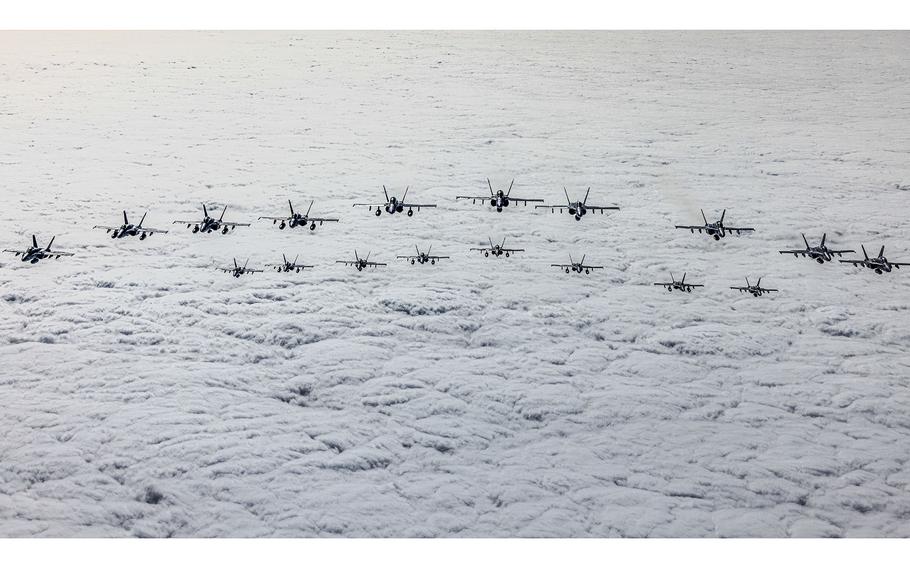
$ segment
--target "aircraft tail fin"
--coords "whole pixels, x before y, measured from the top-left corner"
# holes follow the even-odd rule
[[[291,200],[290,199],[288,200],[291,216],[294,216],[295,214]]]
[[[129,224],[127,213],[124,209],[123,214],[124,224]]]
[[[293,263],[296,267],[299,256],[299,255],[300,254],[296,255]]]
[[[54,236],[53,236],[47,246],[45,250],[48,251],[52,250],[51,249],[51,247],[56,237]]]
[[[309,206],[305,215],[308,217],[314,203],[314,200],[311,200],[311,202]]]
[[[489,178],[487,178],[488,186],[490,190],[491,194],[491,195],[495,195],[494,191],[493,191],[491,183]]]
[[[705,214],[702,208],[701,211],[700,209],[704,221],[707,226],[708,223]]]
[[[203,202],[202,206],[203,206],[204,215],[207,219],[209,216],[209,215],[207,211],[207,207]]]
[[[227,208],[227,206],[225,205],[222,212],[221,216],[219,217],[219,221],[223,220],[223,218]]]
[[[488,237],[488,240],[490,244],[491,249],[495,246],[493,245],[491,237]]]
[[[726,211],[726,209],[725,208],[722,212],[721,218],[720,219],[720,223],[723,223]]]
[[[583,265],[584,263],[584,262],[586,255],[583,254],[583,255],[581,259],[580,264]]]
[[[682,278],[681,283],[684,283],[686,278],[687,272],[684,272],[684,274]]]
[[[881,259],[881,257],[884,257],[884,250],[885,248],[883,244],[878,255]]]
[[[802,236],[804,240],[805,245],[807,250],[811,247],[810,246],[806,237],[804,233],[801,233]]]
[[[584,200],[583,199],[583,204],[586,204],[590,191],[590,185],[587,189]]]
[[[670,272],[671,278],[671,282],[676,282],[675,277],[672,272]]]
[[[138,227],[142,227],[143,222],[146,217],[148,212],[145,212],[142,217],[138,225]]]
[[[235,268],[238,268],[238,266],[236,258],[233,258],[233,261]]]
[[[431,254],[432,246],[433,245],[430,245],[427,252],[427,255],[430,255]]]
[[[288,262],[285,254],[283,253],[282,255],[284,263],[287,264],[287,262]]]
[[[355,254],[355,260],[359,261],[360,260],[359,257],[357,250],[356,249],[354,250]]]
[[[409,186],[406,186],[406,189],[401,200],[401,203],[404,203],[406,199],[407,194],[409,189]]]
[[[826,233],[823,233],[823,235],[820,246],[824,247],[825,246],[826,238]]]
[[[564,185],[564,191],[567,201],[568,204],[571,205],[571,200],[568,195],[567,190]]]
[[[514,184],[514,178],[513,178],[510,183],[509,187],[506,193],[507,196],[510,195],[511,190]]]
[[[756,286],[759,287],[761,286],[761,281],[762,277],[758,277],[760,278],[758,280]]]
[[[34,235],[32,236],[33,246],[34,248],[38,248],[36,236]]]
[[[384,195],[385,193],[386,202],[389,202],[390,200],[388,195],[386,186],[385,185],[381,186],[383,187]]]
[[[865,259],[868,260],[868,255],[864,247],[864,245],[861,245]]]
[[[244,271],[245,270],[248,264],[249,260],[249,257],[245,262],[243,266]]]

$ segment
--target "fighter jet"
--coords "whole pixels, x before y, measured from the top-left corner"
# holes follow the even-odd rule
[[[220,217],[217,220],[209,216],[206,205],[202,204],[204,216],[201,222],[187,221],[174,221],[173,224],[186,224],[187,228],[193,227],[193,233],[203,232],[208,233],[221,229],[222,234],[226,234],[231,230],[239,226],[251,226],[247,223],[236,223],[223,221],[227,206],[225,206]]]
[[[562,213],[563,209],[567,209],[569,214],[574,215],[575,221],[580,221],[583,216],[589,211],[599,211],[602,215],[605,210],[619,210],[619,206],[601,206],[587,205],[587,199],[590,191],[590,187],[587,189],[584,200],[572,202],[568,195],[566,188],[564,186],[564,191],[567,201],[566,205],[557,204],[545,205],[538,205],[534,208],[550,208],[552,214],[557,209]]]
[[[488,186],[490,190],[490,196],[456,196],[456,200],[465,199],[471,199],[475,204],[479,201],[482,203],[489,201],[490,206],[495,207],[497,212],[502,212],[503,207],[508,207],[511,202],[520,202],[526,206],[528,202],[543,202],[543,199],[529,199],[513,197],[509,196],[514,182],[514,178],[511,182],[507,191],[497,190],[494,192],[489,178],[487,178]]]
[[[693,234],[696,230],[701,234],[703,230],[707,235],[712,236],[716,240],[723,238],[729,233],[735,233],[738,235],[744,232],[751,232],[755,229],[746,227],[726,227],[723,223],[726,210],[724,209],[722,214],[719,220],[713,223],[708,223],[703,210],[701,210],[702,215],[705,222],[703,226],[676,225],[675,228],[680,229],[689,229]]]
[[[385,203],[378,204],[356,203],[353,206],[365,206],[369,209],[375,208],[375,215],[380,216],[383,209],[389,214],[400,213],[407,209],[407,216],[413,216],[415,207],[418,211],[422,208],[436,208],[436,204],[425,204],[407,203],[406,198],[409,187],[408,185],[400,201],[397,197],[389,197],[386,187],[382,185],[386,200]]]
[[[299,257],[298,254],[293,261],[288,261],[287,257],[283,253],[283,263],[279,264],[266,264],[265,267],[274,268],[279,272],[290,272],[294,271],[298,273],[307,268],[314,268],[314,265],[296,264]]]
[[[239,278],[240,276],[249,273],[264,272],[260,269],[253,269],[247,268],[248,261],[249,259],[245,262],[243,266],[239,266],[235,257],[233,260],[233,267],[219,267],[218,270],[227,273],[231,273],[235,278]]]
[[[50,250],[56,236],[53,236],[46,248],[39,247],[35,235],[32,236],[32,246],[23,251],[19,250],[6,249],[2,252],[14,253],[14,255],[21,258],[22,262],[29,262],[34,265],[44,258],[52,259],[58,259],[63,256],[73,256],[74,253],[54,251]]]
[[[563,268],[568,275],[571,271],[572,272],[589,274],[591,270],[605,268],[601,266],[584,265],[585,256],[584,254],[579,262],[575,262],[570,254],[569,256],[570,260],[570,264],[551,264],[551,267],[556,267]]]
[[[280,217],[260,216],[259,220],[265,219],[273,221],[273,225],[280,222],[279,229],[284,229],[287,225],[291,228],[306,226],[308,224],[311,231],[315,231],[317,222],[321,225],[323,222],[339,222],[338,218],[326,218],[308,217],[314,202],[312,200],[305,214],[296,213],[290,200],[288,200],[290,211],[290,216],[286,217]]]
[[[742,293],[744,292],[752,294],[755,297],[759,297],[766,293],[777,292],[780,290],[761,287],[761,276],[755,285],[751,285],[747,276],[745,279],[746,283],[746,287],[740,286],[732,286],[729,288],[738,290]]]
[[[486,257],[492,255],[498,258],[504,255],[508,258],[512,254],[518,252],[523,252],[525,249],[504,248],[506,239],[504,236],[502,243],[494,245],[490,237],[489,239],[490,247],[471,248],[470,250],[483,252]]]
[[[856,251],[851,249],[837,250],[830,249],[825,245],[826,237],[826,233],[824,233],[819,246],[814,247],[810,246],[804,233],[802,236],[806,245],[806,249],[780,250],[779,254],[793,254],[795,258],[801,256],[810,258],[821,264],[832,261],[834,256],[842,257],[842,253],[854,252]]]
[[[685,283],[686,273],[685,273],[680,281],[677,281],[671,272],[671,282],[658,282],[653,284],[655,285],[662,286],[666,288],[668,292],[674,290],[678,290],[691,293],[694,288],[698,287],[702,287],[705,285],[697,284],[689,284]]]
[[[451,258],[448,256],[436,256],[431,254],[432,244],[426,252],[421,252],[419,248],[415,245],[417,255],[400,255],[396,257],[399,259],[409,260],[412,265],[416,263],[425,264],[428,262],[431,264],[435,264],[437,260]]]
[[[841,263],[849,263],[855,266],[862,266],[871,269],[877,274],[882,274],[884,271],[889,273],[894,269],[898,269],[902,266],[910,266],[910,263],[890,262],[884,255],[884,246],[882,246],[878,256],[874,258],[869,257],[863,245],[861,245],[864,255],[864,259],[850,260],[840,260]]]
[[[360,258],[356,250],[355,251],[355,260],[336,260],[336,263],[340,263],[349,266],[354,266],[358,271],[362,271],[363,269],[368,267],[387,266],[386,263],[371,262],[369,259],[371,252],[364,258]]]
[[[139,240],[144,240],[149,236],[155,233],[166,233],[169,231],[143,227],[142,225],[146,217],[147,211],[142,217],[139,223],[136,225],[131,224],[128,219],[127,212],[123,210],[123,217],[124,223],[119,227],[102,226],[98,225],[94,226],[93,229],[105,229],[107,233],[111,233],[111,238],[116,239],[131,236],[139,236]]]

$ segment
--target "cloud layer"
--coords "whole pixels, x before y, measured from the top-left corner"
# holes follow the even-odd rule
[[[883,276],[776,254],[827,232],[829,245],[850,248],[885,245],[892,260],[910,260],[905,218],[910,158],[910,46],[906,34],[184,33],[4,34],[8,49],[0,50],[3,204],[0,214],[1,247],[20,248],[33,233],[78,256],[31,266],[9,256],[0,260],[0,536],[909,536],[910,366],[910,273]],[[582,220],[520,206],[501,213],[454,200],[455,194],[485,190],[485,177],[523,197],[562,198],[562,188],[623,210]],[[382,184],[439,207],[408,217],[376,217],[349,204],[380,197]],[[229,235],[194,235],[171,220],[197,216],[202,202],[229,205],[227,219],[254,223]],[[719,242],[671,228],[727,207],[727,221],[756,227],[756,233]],[[271,272],[235,279],[211,269],[236,257],[260,268],[285,252],[317,268],[291,276]],[[256,216],[283,214],[287,199],[342,220],[310,230],[281,231]],[[122,209],[150,212],[146,224],[172,231],[146,240],[113,240],[91,225],[117,223]],[[528,251],[511,259],[489,259],[467,250],[491,236]],[[394,260],[417,243],[454,258],[431,267]],[[608,269],[585,277],[549,268],[571,253]],[[653,286],[671,271],[707,287],[683,296]],[[360,273],[333,263],[356,250],[390,266]],[[757,299],[727,289],[749,275],[782,292]]]

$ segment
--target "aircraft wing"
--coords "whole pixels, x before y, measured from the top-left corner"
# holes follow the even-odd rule
[[[433,259],[437,259],[435,260],[442,259],[448,259],[451,257],[447,256],[441,256],[429,255],[428,258]]]
[[[229,222],[219,221],[220,225],[231,227],[247,227],[251,225],[248,223],[243,223]]]
[[[319,222],[320,224],[324,222],[337,222],[340,220],[336,218],[322,218],[310,217],[309,216],[308,221],[315,222]]]
[[[373,266],[371,267],[380,266],[387,266],[387,264],[386,263],[382,263],[370,261],[368,261],[367,263],[366,261],[366,266]]]
[[[598,266],[582,265],[581,268],[586,269],[604,269],[604,267],[602,266]]]
[[[246,273],[260,273],[264,271],[261,269],[250,269],[248,268],[243,270]]]
[[[704,287],[704,285],[698,284],[683,284],[683,285],[691,288],[700,287]]]
[[[168,231],[154,228],[139,227],[141,228],[137,229],[141,232],[150,233],[168,233]]]
[[[899,268],[901,266],[910,266],[910,263],[904,262],[890,262],[890,264],[891,266]]]
[[[865,260],[861,259],[857,260],[839,260],[840,263],[849,263],[855,266],[865,266]]]
[[[654,285],[661,286],[671,286],[675,283],[669,282],[656,282],[652,284]]]
[[[762,288],[761,290],[765,292],[776,292],[780,291],[778,289],[774,289]]]
[[[99,225],[95,225],[94,227],[93,225],[93,229],[104,229],[107,231],[105,232],[110,232],[112,230],[118,230],[121,228],[119,227],[103,226]]]
[[[524,252],[525,250],[526,249],[521,249],[505,248],[500,249],[505,252]]]
[[[617,206],[591,206],[585,205],[585,208],[589,210],[595,210],[593,211],[601,210],[599,211],[608,210],[618,210],[621,208]]]
[[[746,291],[750,288],[746,287],[740,286],[731,286],[730,289],[735,289],[741,291]]]
[[[18,256],[18,255],[22,255],[26,254],[26,251],[17,250],[9,249],[4,249],[3,252],[8,253],[13,253]]]
[[[176,220],[171,224],[188,224],[186,225],[200,224],[203,222],[201,221],[192,221]]]
[[[438,206],[435,204],[425,204],[403,203],[398,204],[404,208],[416,208],[418,211],[421,208],[435,208]]]
[[[292,268],[299,269],[314,268],[314,265],[306,265],[294,264],[293,263]]]
[[[375,208],[382,207],[388,205],[388,203],[378,203],[380,204],[372,203],[355,203],[354,202],[353,207],[361,206],[365,206],[370,208],[377,207]]]
[[[337,263],[345,264],[343,265],[349,266],[357,264],[357,261],[351,261],[339,260],[334,261]]]
[[[281,217],[265,216],[261,216],[257,218],[260,220],[264,219],[268,220],[277,221],[289,221],[293,218],[287,216]]]
[[[679,229],[700,230],[698,231],[704,230],[707,228],[703,225],[694,226],[690,225],[675,225],[675,228]]]
[[[488,251],[492,250],[491,248],[487,247],[473,247],[468,250],[475,251],[479,251],[483,252],[484,251]]]
[[[543,203],[544,201],[543,199],[529,198],[528,199],[508,196],[507,197],[509,201],[522,202],[525,206],[529,202],[536,202]]]
[[[456,196],[456,200],[465,199],[470,199],[475,202],[479,200],[482,203],[487,200],[496,198],[491,195],[487,195],[485,196]]]
[[[744,227],[724,227],[724,230],[728,232],[734,232],[738,233],[743,232],[750,232],[754,231],[754,228]]]
[[[416,255],[399,255],[395,258],[401,259],[405,259],[407,260],[420,258]]]
[[[844,253],[855,253],[856,251],[851,249],[849,250],[834,250],[830,249],[827,251],[831,254],[839,254],[837,255]]]
[[[810,252],[805,249],[795,249],[791,250],[779,250],[779,254],[808,254],[808,252]],[[829,251],[832,252],[836,252],[834,251]],[[844,251],[842,252],[846,252],[848,251]],[[854,251],[849,251],[852,252]]]
[[[554,264],[556,263],[549,265],[552,267],[566,268],[570,268],[574,265],[570,264]]]

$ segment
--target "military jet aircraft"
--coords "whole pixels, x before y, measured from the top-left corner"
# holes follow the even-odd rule
[[[755,228],[741,227],[728,227],[724,225],[724,218],[726,210],[724,209],[722,214],[719,220],[713,223],[709,223],[706,218],[703,209],[701,212],[705,223],[701,226],[680,225],[676,225],[675,228],[680,229],[689,229],[693,234],[696,230],[701,234],[703,230],[707,235],[711,236],[716,240],[723,238],[728,234],[734,232],[738,235],[744,232],[752,232]]]
[[[219,267],[218,270],[227,273],[231,273],[235,278],[239,278],[240,276],[249,273],[264,272],[260,269],[253,269],[247,268],[248,263],[249,259],[245,262],[243,266],[239,266],[235,257],[233,260],[233,267]]]
[[[490,244],[490,248],[484,247],[474,247],[469,250],[483,252],[486,257],[492,255],[498,258],[504,255],[508,258],[512,254],[518,252],[522,252],[526,249],[503,248],[506,240],[506,239],[504,236],[502,243],[494,245],[490,237],[489,240]]]
[[[868,268],[872,270],[877,274],[882,274],[884,271],[889,273],[894,269],[898,269],[902,266],[910,266],[910,263],[890,262],[884,255],[884,246],[882,246],[878,256],[874,258],[869,257],[863,245],[861,245],[865,259],[847,260],[840,260],[841,263],[849,263],[855,266],[860,266]]]
[[[490,206],[495,207],[497,212],[502,212],[504,207],[508,207],[511,202],[521,203],[526,206],[528,202],[543,202],[543,199],[535,199],[511,197],[510,193],[514,183],[514,178],[511,182],[507,191],[503,192],[501,189],[494,192],[489,178],[487,178],[488,186],[490,190],[490,196],[456,196],[456,200],[465,199],[470,199],[476,204],[479,200],[481,204],[489,201]]]
[[[601,266],[584,265],[585,256],[584,254],[579,262],[575,262],[570,254],[569,256],[570,260],[570,264],[551,264],[551,267],[558,267],[564,269],[567,274],[573,272],[589,274],[591,270],[605,268]]]
[[[155,233],[166,233],[169,231],[164,230],[149,228],[142,226],[148,212],[143,215],[139,223],[136,225],[131,224],[128,219],[127,212],[123,210],[123,217],[124,223],[119,227],[102,226],[98,225],[94,226],[93,229],[105,229],[107,233],[111,233],[111,238],[115,239],[130,236],[139,236],[139,240],[144,240],[149,236]]]
[[[231,230],[239,226],[247,227],[251,225],[247,223],[224,222],[223,219],[227,206],[225,206],[220,217],[217,220],[209,216],[206,205],[202,204],[204,216],[201,222],[187,221],[174,221],[173,224],[186,224],[187,228],[193,227],[193,233],[203,232],[208,233],[221,229],[222,234],[226,234]]]
[[[355,260],[336,260],[336,263],[340,263],[349,266],[354,266],[358,271],[362,271],[363,269],[368,267],[387,266],[386,263],[371,262],[369,259],[371,252],[364,258],[360,258],[356,250],[355,251]]]
[[[557,208],[561,214],[563,209],[567,209],[569,214],[574,215],[575,221],[580,221],[582,217],[586,215],[588,211],[599,211],[602,215],[605,210],[619,210],[619,206],[602,206],[586,205],[590,190],[589,186],[583,200],[572,202],[568,195],[566,188],[564,186],[564,191],[567,201],[566,205],[559,204],[543,205],[538,205],[534,208],[549,208],[553,213]]]
[[[686,273],[685,273],[680,281],[677,281],[671,272],[671,282],[658,282],[653,284],[655,285],[662,286],[666,288],[668,292],[674,290],[674,289],[691,293],[694,288],[705,286],[701,284],[691,284],[685,283]]]
[[[314,265],[296,264],[299,257],[298,254],[293,261],[288,261],[287,257],[282,253],[283,263],[279,264],[266,264],[265,267],[274,268],[279,272],[287,272],[296,271],[297,273],[307,268],[314,268]]]
[[[766,293],[777,292],[780,290],[761,287],[761,276],[755,285],[750,284],[748,277],[745,278],[746,283],[746,287],[740,286],[732,286],[729,288],[738,290],[742,293],[744,292],[752,294],[755,297],[759,297]]]
[[[802,236],[806,245],[806,249],[780,250],[779,254],[793,254],[795,258],[801,256],[810,258],[821,264],[832,261],[834,256],[842,257],[842,253],[855,252],[853,249],[835,250],[830,249],[825,245],[826,237],[826,233],[824,233],[819,246],[814,247],[810,246],[804,233]]]
[[[415,245],[417,255],[400,255],[396,257],[399,259],[409,260],[412,265],[416,263],[425,264],[428,262],[431,264],[435,264],[437,260],[451,258],[448,256],[436,256],[431,254],[432,244],[426,252],[421,252],[419,248]]]
[[[436,204],[428,204],[406,203],[406,197],[409,189],[408,185],[400,201],[397,197],[389,197],[386,187],[382,185],[386,200],[385,203],[378,204],[356,203],[352,206],[365,206],[369,209],[375,208],[375,215],[380,216],[383,209],[389,214],[400,213],[407,209],[407,214],[409,217],[414,215],[414,209],[420,210],[422,208],[436,208]]]
[[[15,256],[20,257],[22,262],[29,262],[34,265],[44,258],[52,259],[58,259],[64,256],[73,256],[73,253],[66,252],[52,251],[51,247],[56,236],[52,237],[46,248],[39,247],[35,235],[32,236],[32,245],[23,251],[19,250],[6,249],[2,252],[14,253]]]
[[[287,226],[292,228],[309,225],[310,230],[315,231],[317,222],[320,225],[325,222],[339,222],[338,218],[328,218],[308,217],[314,202],[312,200],[305,214],[295,213],[292,203],[288,199],[290,210],[290,216],[282,217],[260,216],[259,220],[265,219],[273,221],[273,225],[280,222],[279,229],[283,229]]]

